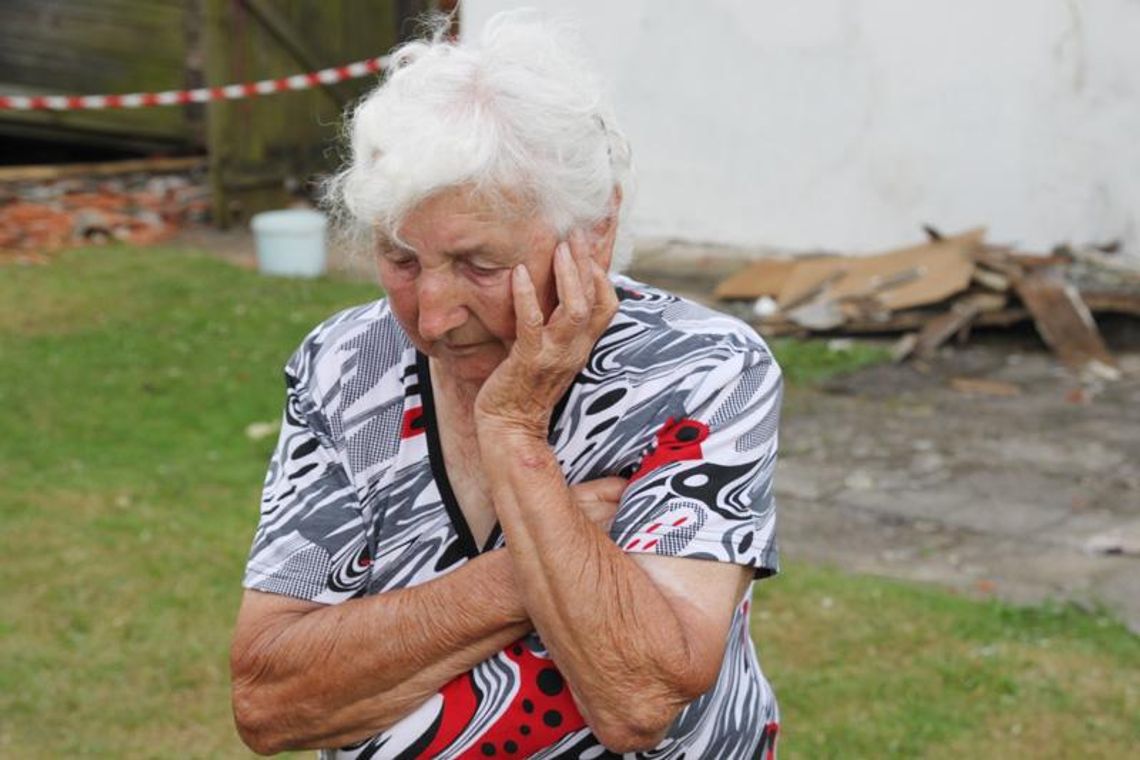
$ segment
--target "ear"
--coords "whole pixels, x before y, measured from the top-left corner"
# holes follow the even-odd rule
[[[609,212],[607,216],[595,224],[591,229],[592,237],[595,242],[593,253],[596,260],[603,269],[608,271],[613,257],[613,250],[623,196],[620,185],[615,185],[609,203]]]

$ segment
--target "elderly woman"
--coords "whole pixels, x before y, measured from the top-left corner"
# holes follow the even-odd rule
[[[765,343],[738,321],[607,271],[628,250],[622,212],[629,174],[629,150],[592,80],[556,32],[530,15],[494,18],[476,47],[439,38],[396,51],[384,82],[361,102],[351,118],[352,162],[332,186],[333,200],[372,234],[384,299],[338,313],[311,332],[286,366],[287,402],[280,440],[268,474],[232,651],[234,709],[241,736],[258,753],[315,747],[341,758],[484,757],[598,758],[626,752],[664,758],[748,758],[774,755],[778,712],[748,634],[751,581],[776,572],[772,486],[781,379]]]

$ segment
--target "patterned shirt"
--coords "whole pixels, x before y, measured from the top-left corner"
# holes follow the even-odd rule
[[[627,551],[746,565],[761,579],[777,571],[773,486],[782,382],[780,370],[764,342],[743,322],[615,274],[620,309],[553,413],[548,440],[570,485],[615,474],[630,478],[611,528],[611,538]],[[427,359],[412,346],[384,299],[338,313],[312,331],[286,365],[287,402],[280,438],[266,477],[260,517],[244,581],[245,587],[328,604],[418,585],[452,571],[480,553],[503,546],[502,532],[496,527],[483,548],[475,544],[444,470]],[[323,753],[330,758],[500,757],[615,758],[589,730],[537,634],[533,633],[455,679],[396,725],[355,745]],[[682,710],[659,747],[629,758],[772,758],[779,721],[774,696],[761,671],[749,632],[749,589],[734,613],[721,671],[713,687]]]

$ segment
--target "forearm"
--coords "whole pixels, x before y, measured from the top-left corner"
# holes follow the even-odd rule
[[[535,436],[510,435],[498,430],[481,452],[490,475],[495,506],[506,538],[521,599],[533,624],[573,689],[588,723],[604,741],[605,735],[634,738],[663,730],[662,719],[668,719],[693,698],[694,661],[684,630],[670,603],[643,570],[573,506],[561,469],[545,441]]]
[[[527,623],[508,626],[480,638],[464,647],[452,651],[412,675],[406,680],[381,693],[361,698],[311,722],[304,733],[299,733],[288,746],[293,749],[309,749],[341,746],[363,739],[389,727],[408,715],[437,693],[444,685],[467,672],[521,638],[531,630],[531,625]]]
[[[245,711],[250,735],[266,749],[325,747],[348,743],[380,731],[409,714],[450,680],[466,672],[522,636],[531,628],[514,584],[510,558],[501,550],[478,557],[451,573],[429,583],[314,610],[264,628],[234,661],[235,711]]]

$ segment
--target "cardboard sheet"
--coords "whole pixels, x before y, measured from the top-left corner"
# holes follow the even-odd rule
[[[799,262],[791,259],[764,259],[752,263],[721,282],[713,292],[716,297],[722,299],[754,299],[764,296],[774,297],[778,295],[788,276]]]
[[[977,229],[959,235],[887,253],[865,257],[847,257],[800,261],[785,278],[777,299],[782,308],[810,298],[824,286],[830,299],[839,300],[873,295],[884,306],[892,311],[939,302],[969,287],[974,268],[971,252],[981,244],[984,237],[984,229]]]

